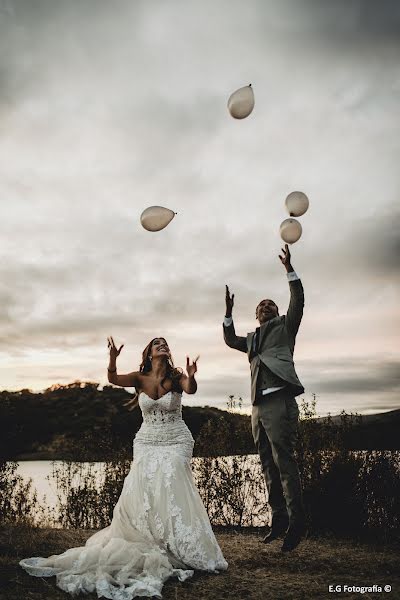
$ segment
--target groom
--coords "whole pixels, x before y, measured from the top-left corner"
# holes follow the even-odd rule
[[[272,511],[272,523],[270,532],[262,542],[269,543],[285,534],[282,551],[287,552],[297,547],[305,533],[305,521],[299,472],[294,455],[299,411],[295,397],[305,391],[295,372],[293,357],[296,336],[303,315],[304,295],[302,283],[292,267],[289,248],[287,244],[279,257],[286,270],[290,288],[290,302],[286,316],[279,316],[278,306],[270,299],[261,300],[256,309],[256,315],[259,325],[254,332],[248,333],[246,338],[236,335],[232,317],[232,310],[234,303],[234,294],[230,295],[228,286],[226,286],[226,313],[223,326],[224,340],[229,347],[247,353],[250,364],[251,377],[252,431],[255,444],[260,457],[269,496],[269,501]]]

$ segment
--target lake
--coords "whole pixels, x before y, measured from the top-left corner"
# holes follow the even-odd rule
[[[267,496],[258,455],[249,455],[241,457],[230,456],[211,459],[196,457],[192,459],[192,468],[195,481],[203,498],[212,498],[211,504],[206,505],[212,524],[238,524],[236,519],[241,507],[245,507],[247,525],[258,526],[265,525],[269,520],[269,508],[266,504]],[[18,465],[17,474],[21,475],[24,480],[32,479],[32,483],[37,492],[39,504],[48,509],[57,509],[57,498],[60,493],[52,476],[53,467],[65,465],[62,461],[20,461]],[[357,451],[352,454],[362,456],[364,465],[364,471],[368,473],[375,456],[384,455],[385,459],[394,466],[396,472],[400,474],[400,451]],[[76,463],[84,469],[90,468],[94,477],[95,485],[101,488],[103,482],[106,463],[101,462],[95,463]],[[385,471],[378,475],[384,477]],[[77,485],[78,479],[72,481]],[[329,450],[325,455],[329,457]],[[231,507],[236,507],[233,512]]]
[[[21,475],[25,480],[32,479],[32,483],[37,492],[40,504],[48,506],[50,508],[56,507],[57,501],[57,487],[55,483],[51,478],[52,472],[52,465],[61,465],[63,461],[36,461],[22,461],[18,463],[17,474]],[[95,467],[99,475],[99,482],[101,479],[101,473],[104,463],[101,462],[95,463]]]
[[[244,480],[241,486],[237,491],[238,500],[246,504],[247,512],[252,512],[251,522],[252,526],[263,526],[269,519],[269,511],[266,507],[266,494],[264,482],[258,455],[248,455],[241,457],[220,457],[216,459],[207,459],[196,457],[192,459],[192,470],[196,484],[209,485],[205,469],[211,469],[210,473],[216,473],[209,461],[217,459],[219,467],[214,485],[218,486],[221,479],[221,473],[231,473],[235,467],[234,463],[236,459],[236,470]],[[31,479],[33,486],[37,493],[39,504],[47,509],[57,509],[59,492],[55,481],[52,476],[53,468],[65,464],[61,461],[20,461],[16,472],[26,481]],[[79,463],[84,470],[90,468],[95,477],[96,483],[100,488],[104,478],[104,461],[95,463]],[[225,512],[224,508],[219,507],[221,514]],[[79,479],[75,479],[73,484],[77,485]],[[222,516],[220,524],[224,524]],[[60,495],[64,499],[65,495]],[[55,515],[59,514],[56,510]]]

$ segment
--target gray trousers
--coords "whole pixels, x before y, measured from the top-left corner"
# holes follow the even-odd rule
[[[298,468],[294,455],[294,449],[296,443],[299,411],[296,399],[285,390],[281,390],[260,397],[252,409],[252,431],[255,444],[261,460],[262,468],[268,492],[268,501],[272,510],[272,521],[288,520],[291,525],[304,519],[304,513],[301,486]]]

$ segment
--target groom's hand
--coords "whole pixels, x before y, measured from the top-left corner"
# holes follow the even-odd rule
[[[226,294],[225,298],[226,304],[226,309],[225,316],[227,317],[231,317],[232,315],[232,311],[234,304],[234,294],[230,295],[229,288],[226,284]]]
[[[283,254],[283,256],[279,255],[279,258],[282,263],[285,267],[287,272],[293,271],[294,270],[291,264],[291,255],[289,249],[288,244],[285,244],[285,248],[281,248],[281,250]]]

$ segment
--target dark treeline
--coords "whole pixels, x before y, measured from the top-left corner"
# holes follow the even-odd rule
[[[40,393],[23,390],[16,392],[0,391],[0,456],[7,460],[54,460],[59,459],[88,461],[109,459],[114,455],[130,457],[132,453],[132,440],[142,421],[139,408],[129,413],[124,404],[133,396],[124,389],[106,385],[101,391],[97,383],[74,382],[68,385],[55,385]],[[315,419],[315,403],[311,413],[307,411],[307,402],[303,402],[302,419],[299,432],[309,438],[314,449],[340,446],[347,449],[385,450],[399,449],[400,410],[364,417],[343,414],[339,417],[324,419]],[[250,417],[235,412],[209,407],[183,406],[183,416],[196,441],[195,455],[200,456],[239,454],[255,453],[251,432]]]
[[[137,408],[131,412],[123,405],[133,396],[124,389],[106,385],[103,390],[99,390],[99,384],[78,381],[67,385],[55,385],[41,393],[34,393],[29,390],[23,390],[16,392],[0,391],[0,457],[7,460],[77,460],[86,461],[107,460],[115,456],[130,458],[132,454],[132,439],[142,423],[141,410]],[[243,455],[254,451],[249,417],[211,407],[197,407],[183,406],[183,416],[194,438],[199,444],[195,451],[199,455],[206,451],[199,435],[207,423],[219,422],[222,417],[225,426],[232,432],[232,447],[228,449]],[[228,450],[225,444],[222,454]]]

